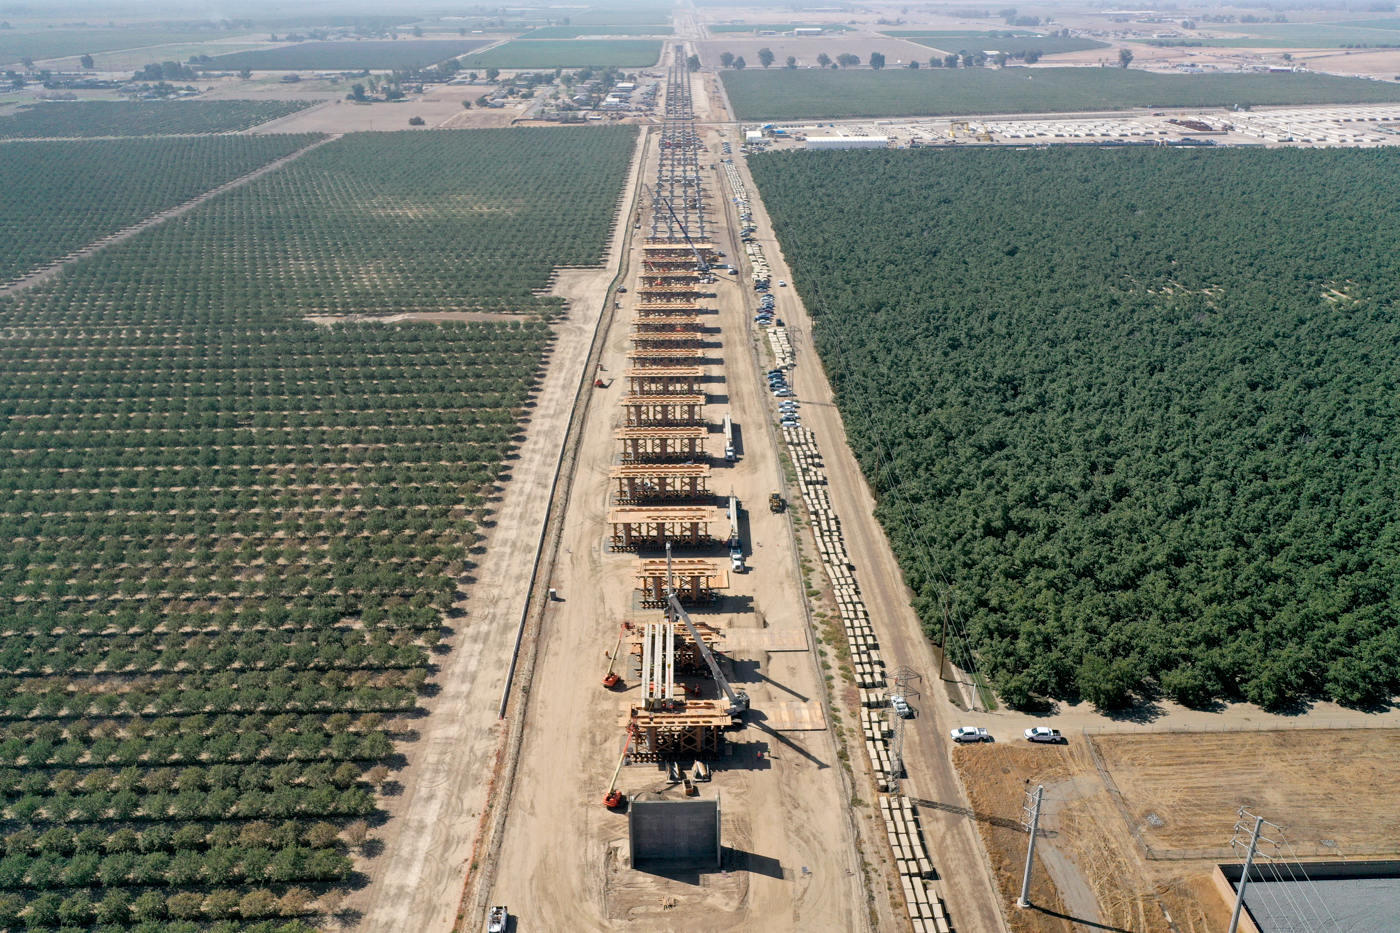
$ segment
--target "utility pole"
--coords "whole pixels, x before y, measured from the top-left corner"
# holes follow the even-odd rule
[[[1253,817],[1255,822],[1248,845],[1246,858],[1237,888],[1237,895],[1230,924],[1228,933],[1237,933],[1239,922],[1242,912],[1246,886],[1257,849],[1262,827],[1265,822],[1262,817]],[[1242,821],[1251,816],[1242,807],[1238,812]],[[1236,839],[1231,839],[1232,845],[1236,844]],[[1237,834],[1241,824],[1237,824]]]
[[[1023,808],[1023,812],[1029,810],[1029,841],[1020,896],[1016,903],[1017,908],[1028,908],[1032,906],[1029,897],[1034,854],[1043,794],[1043,785],[1038,785],[1033,794],[1027,791],[1028,804]]]
[[[940,670],[939,675],[941,680],[944,679],[943,672],[946,665],[946,649],[950,615],[949,604],[949,591],[945,590],[943,596],[943,625],[942,636],[940,642]]]

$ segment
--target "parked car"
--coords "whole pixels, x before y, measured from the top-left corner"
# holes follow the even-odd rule
[[[902,718],[909,718],[913,715],[913,711],[903,696],[897,695],[890,696],[890,707]]]
[[[1028,728],[1024,731],[1024,737],[1030,742],[1059,743],[1067,741],[1059,730],[1047,727],[1040,726]]]
[[[778,283],[777,283],[779,287],[786,287],[787,282],[786,284],[785,280],[779,280]]]
[[[778,423],[784,427],[796,427],[800,426],[800,420],[793,418],[784,418]]]
[[[950,730],[953,741],[961,743],[968,742],[987,742],[993,739],[986,729],[979,727],[965,726]]]
[[[794,393],[790,389],[784,388],[775,389],[773,393],[775,397],[792,397]]]

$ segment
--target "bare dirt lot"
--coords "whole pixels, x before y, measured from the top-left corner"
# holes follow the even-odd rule
[[[1329,839],[1340,854],[1400,849],[1394,827],[1376,818],[1381,812],[1394,812],[1400,789],[1400,732],[1379,729],[1350,731],[1307,730],[1234,734],[1172,735],[1101,735],[1094,739],[1148,845],[1175,849],[1220,845],[1241,806],[1282,824],[1293,847],[1309,849]]]
[[[1168,912],[1181,933],[1224,930],[1229,912],[1210,882],[1211,871],[1223,855],[1241,806],[1282,825],[1286,837],[1301,855],[1382,853],[1400,846],[1378,815],[1394,812],[1400,761],[1400,731],[1380,729],[1351,731],[1311,730],[1249,733],[1121,734],[1093,736],[1093,741],[1136,829],[1160,858],[1147,858],[1094,763],[1088,737],[1076,734],[1063,746],[998,743],[954,749],[953,758],[967,789],[974,818],[995,870],[1004,912],[1014,933],[1064,933],[1097,926],[1136,933],[1171,933]],[[1019,891],[1028,835],[1020,826],[1027,789],[1045,787],[1030,911],[1012,907]],[[1212,857],[1170,858],[1184,852]],[[1337,843],[1335,847],[1317,844],[1324,839]]]
[[[527,111],[530,101],[512,101],[502,109],[462,108],[463,100],[474,100],[492,89],[482,86],[443,85],[433,88],[423,95],[414,95],[404,101],[357,104],[343,99],[349,88],[344,83],[333,88],[328,83],[325,90],[310,93],[313,98],[329,98],[326,103],[260,126],[253,133],[296,133],[317,132],[338,133],[364,131],[393,131],[414,129],[499,127],[508,125]],[[280,99],[273,90],[254,89],[259,91],[255,99]],[[411,128],[409,119],[421,117],[425,125]],[[227,96],[254,96],[231,88]],[[295,94],[305,96],[306,92],[288,90],[287,95]]]

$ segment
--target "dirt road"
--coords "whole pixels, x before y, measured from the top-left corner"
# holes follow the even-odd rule
[[[502,735],[497,709],[517,630],[525,607],[529,577],[537,555],[570,412],[584,375],[583,367],[603,309],[603,298],[621,260],[624,240],[617,230],[607,260],[600,269],[566,270],[558,278],[554,291],[569,300],[570,316],[555,326],[556,338],[520,447],[508,462],[512,473],[497,504],[484,553],[448,647],[435,680],[441,691],[425,703],[431,714],[422,721],[421,739],[407,747],[408,766],[398,777],[404,792],[383,802],[391,817],[380,834],[386,854],[362,867],[374,882],[346,903],[347,908],[363,911],[365,933],[427,933],[451,930],[474,849]],[[640,160],[635,156],[627,190],[635,185]]]
[[[728,735],[730,753],[714,764],[714,780],[702,786],[702,795],[722,800],[725,870],[634,871],[627,862],[626,817],[604,809],[600,801],[623,747],[627,701],[639,690],[629,670],[626,692],[607,692],[599,684],[621,620],[661,617],[633,607],[635,555],[609,552],[605,545],[608,473],[617,452],[611,429],[620,421],[621,380],[593,394],[552,584],[560,595],[546,614],[528,699],[524,736],[491,902],[508,904],[523,930],[674,930],[855,931],[869,928],[848,799],[850,792],[830,731],[779,731],[766,724],[780,704],[796,704],[809,714],[822,717],[822,673],[808,647],[805,610],[789,520],[762,505],[782,474],[746,326],[751,297],[729,278],[715,284],[717,313],[706,321],[707,357],[724,363],[710,368],[707,413],[712,424],[729,411],[740,428],[739,460],[731,465],[713,457],[711,488],[740,498],[750,573],[732,575],[723,605],[695,618],[730,633],[785,633],[802,651],[727,650],[732,679],[750,694],[754,709],[746,728]],[[622,372],[629,343],[629,295],[607,339],[602,361],[605,378]],[[667,789],[664,766],[638,763],[623,768],[619,787],[629,795]],[[704,182],[714,191],[718,177],[708,172]]]

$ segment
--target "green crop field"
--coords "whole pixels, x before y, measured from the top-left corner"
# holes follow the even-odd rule
[[[0,282],[9,281],[112,233],[238,177],[312,142],[317,137],[268,135],[195,138],[9,143],[0,161]]]
[[[705,24],[709,32],[713,34],[724,33],[739,33],[761,31],[789,32],[797,28],[820,28],[828,32],[843,32],[850,31],[850,27],[844,24],[810,23],[782,24]]]
[[[426,67],[471,52],[492,40],[460,38],[456,39],[332,41],[318,41],[302,43],[281,48],[239,52],[215,56],[208,67],[220,70],[234,70],[246,68],[257,70],[388,70]]]
[[[527,34],[528,39],[570,39],[601,35],[605,36],[624,35],[652,36],[669,35],[673,34],[673,27],[660,25],[622,25],[616,26],[601,25],[597,26],[550,26],[534,30]]]
[[[1340,47],[1340,43],[1333,41],[1312,42],[1303,44],[1289,40],[1242,36],[1227,38],[1152,39],[1131,40],[1135,43],[1154,47],[1213,48],[1241,48],[1282,49],[1315,48],[1319,49]]]
[[[926,627],[940,631],[944,591],[953,590],[955,660],[987,673],[1010,705],[1080,696],[1106,709],[1159,693],[1194,706],[1236,696],[1277,709],[1317,696],[1357,705],[1381,704],[1400,690],[1400,544],[1400,463],[1393,443],[1400,426],[1400,150],[982,150],[774,153],[749,159],[800,293],[814,317],[813,338]]]
[[[313,326],[300,316],[348,288],[367,298],[358,311],[476,306],[474,287],[495,288],[484,276],[463,287],[458,268],[487,263],[515,294],[511,308],[550,308],[528,290],[546,285],[539,262],[598,262],[637,135],[631,127],[598,130],[494,130],[352,135],[85,261],[55,281],[0,303],[0,752],[0,928],[190,933],[309,933],[325,894],[350,877],[350,854],[361,850],[399,739],[407,737],[447,611],[471,562],[487,488],[498,479],[552,331],[543,320]]]
[[[996,50],[1013,55],[1019,55],[1031,50],[1037,50],[1047,55],[1059,53],[1085,51],[1111,47],[1106,43],[1087,38],[1054,36],[1021,36],[1011,37],[986,35],[979,37],[940,35],[902,37],[917,44],[947,52]]]
[[[1374,29],[1395,31],[1400,29],[1400,18],[1391,18],[1387,19],[1383,19],[1356,21],[1342,23],[1328,24],[1336,26],[1344,26],[1354,28]]]
[[[201,43],[214,38],[233,38],[247,31],[199,30],[156,30],[137,28],[111,28],[107,29],[47,29],[31,31],[13,30],[0,31],[0,65],[11,65],[29,57],[36,61],[95,53],[178,44]]]
[[[893,38],[927,38],[931,37],[946,38],[964,38],[987,37],[992,36],[992,31],[984,30],[975,31],[959,30],[887,30],[880,33]],[[996,34],[1001,36],[1022,37],[1029,37],[1037,34],[1022,30],[997,30]]]
[[[786,70],[723,71],[722,78],[739,120],[783,120],[868,117],[1090,111],[1162,106],[1298,105],[1328,103],[1371,103],[1400,101],[1400,85],[1313,74],[1212,75],[1159,75],[1133,69],[1104,68],[960,69],[887,69],[882,71]]]
[[[1296,24],[1253,24],[1229,27],[1231,31],[1245,32],[1265,38],[1285,40],[1293,47],[1335,47],[1343,45],[1371,45],[1396,44],[1400,42],[1393,28],[1367,28],[1351,25],[1300,23]]]
[[[496,48],[462,57],[463,64],[475,68],[486,67],[509,68],[543,68],[596,66],[645,67],[653,65],[659,60],[662,43],[658,40],[514,40]]]
[[[316,101],[294,101],[211,100],[207,101],[96,101],[43,103],[21,109],[9,117],[0,117],[0,139],[68,137],[134,136],[233,133],[266,123],[314,105]]]

